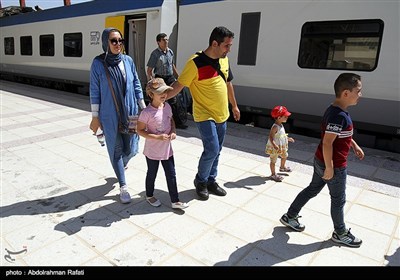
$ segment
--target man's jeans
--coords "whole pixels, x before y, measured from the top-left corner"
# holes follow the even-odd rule
[[[334,226],[335,231],[339,234],[343,233],[346,229],[344,219],[344,211],[343,211],[346,199],[345,189],[346,189],[347,167],[334,168],[334,177],[328,181],[322,179],[324,173],[325,167],[324,163],[315,158],[314,161],[314,171],[312,180],[308,187],[302,190],[297,196],[290,206],[287,214],[291,217],[296,217],[302,208],[308,201],[319,193],[326,184],[328,185],[331,201],[331,216]]]
[[[200,122],[196,122],[197,127],[200,133],[203,145],[203,152],[200,158],[198,166],[198,172],[196,176],[196,180],[200,183],[210,183],[215,182],[217,175],[217,171],[220,152],[222,148],[226,132],[227,124],[226,122],[220,123],[216,123],[213,121],[204,121]]]

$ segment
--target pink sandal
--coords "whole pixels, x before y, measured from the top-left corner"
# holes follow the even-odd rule
[[[271,179],[277,182],[282,182],[283,178],[284,177],[275,174],[275,175],[270,176]]]

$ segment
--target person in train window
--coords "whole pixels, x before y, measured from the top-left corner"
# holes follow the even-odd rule
[[[102,47],[104,52],[93,59],[90,71],[90,99],[92,114],[92,119],[90,124],[90,128],[95,134],[99,127],[103,130],[105,137],[108,155],[120,186],[120,199],[122,203],[129,203],[131,199],[126,182],[125,173],[129,160],[138,153],[139,135],[135,134],[126,134],[120,133],[118,128],[120,119],[123,126],[127,126],[128,116],[139,115],[139,105],[142,109],[146,107],[143,98],[143,93],[134,62],[131,57],[123,54],[124,42],[121,32],[115,28],[106,28],[102,34]],[[113,90],[112,91],[108,82],[111,82]]]
[[[286,134],[283,124],[287,122],[288,118],[291,114],[285,106],[275,106],[271,112],[271,116],[275,119],[275,121],[271,128],[265,150],[265,153],[270,156],[270,166],[271,174],[270,178],[277,182],[281,182],[283,179],[283,177],[277,174],[275,170],[275,166],[278,157],[281,157],[279,172],[291,172],[291,168],[285,166],[286,160],[288,156],[288,142],[294,142],[294,139]]]
[[[346,198],[347,156],[351,147],[356,155],[361,161],[364,157],[364,152],[352,138],[353,132],[353,124],[349,113],[347,110],[349,106],[356,105],[362,95],[362,85],[360,76],[352,73],[343,73],[339,75],[334,84],[335,95],[336,97],[333,103],[327,108],[321,122],[321,140],[315,154],[314,161],[314,171],[312,179],[309,185],[299,193],[288,209],[287,213],[282,216],[280,220],[282,224],[296,231],[303,231],[306,227],[298,221],[300,211],[305,204],[319,193],[326,184],[328,185],[331,202],[331,207],[330,211],[334,229],[331,239],[335,242],[341,244],[351,247],[361,247],[362,240],[356,237],[346,227],[344,220],[344,207]]]
[[[179,75],[178,71],[174,63],[174,54],[172,50],[168,47],[169,41],[166,33],[160,33],[156,36],[156,40],[158,47],[153,50],[148,61],[147,66],[147,74],[148,80],[159,77],[165,81],[167,85],[170,85],[177,80],[176,79]],[[182,104],[178,103],[181,100],[175,97],[168,100],[173,112],[173,117],[177,128],[186,129],[188,126],[184,123],[187,119],[187,111]],[[177,110],[185,110],[182,114]],[[182,119],[182,115],[185,119]]]
[[[178,194],[174,159],[172,147],[172,140],[176,139],[176,131],[175,124],[173,119],[171,106],[166,101],[167,93],[165,91],[172,88],[166,85],[162,78],[154,78],[147,83],[146,92],[152,102],[141,112],[138,120],[137,129],[138,134],[146,139],[143,154],[145,155],[148,168],[145,181],[146,189],[146,200],[152,206],[157,207],[161,205],[160,201],[154,197],[154,192],[155,182],[159,165],[160,161],[164,170],[171,202],[172,208],[177,209],[183,209],[188,206],[186,203],[180,202]]]
[[[181,91],[184,86],[189,87],[191,93],[193,98],[193,112],[194,120],[200,133],[203,145],[203,151],[198,164],[198,170],[194,182],[197,194],[203,201],[209,199],[209,192],[219,196],[226,196],[226,191],[218,185],[216,181],[219,158],[227,128],[227,120],[229,117],[229,111],[228,100],[232,106],[233,117],[237,122],[240,118],[240,112],[236,101],[232,82],[233,76],[229,64],[227,55],[231,48],[234,36],[234,33],[229,30],[225,27],[220,26],[213,29],[209,39],[209,45],[205,51],[199,52],[190,57],[177,81],[172,86],[174,89],[168,92],[168,98],[174,97]]]

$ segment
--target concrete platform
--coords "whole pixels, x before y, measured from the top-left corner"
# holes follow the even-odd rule
[[[293,199],[311,180],[313,155],[319,140],[298,135],[290,135],[297,141],[290,144],[288,164],[294,171],[285,175],[283,182],[279,183],[269,180],[269,160],[264,153],[264,146],[269,130],[229,123],[225,145],[221,153],[218,181],[227,191],[227,197],[210,196],[208,201],[198,201],[193,184],[202,147],[197,129],[193,121],[188,121],[189,129],[178,131],[178,138],[173,142],[180,199],[191,205],[183,211],[171,209],[163,169],[159,171],[155,195],[162,201],[162,207],[154,208],[145,201],[146,161],[141,152],[131,161],[127,173],[127,181],[133,201],[126,205],[119,203],[117,183],[105,147],[101,147],[89,129],[90,115],[88,97],[75,94],[1,81],[1,202],[0,213],[1,235],[1,266],[5,269],[16,267],[91,266],[352,266],[400,266],[400,158],[399,154],[365,148],[366,158],[361,162],[352,155],[349,159],[349,172],[345,221],[355,235],[363,240],[362,246],[356,249],[338,245],[330,241],[333,226],[330,216],[330,201],[327,189],[308,203],[300,213],[306,228],[302,233],[294,232],[283,226],[279,221]],[[144,142],[141,138],[141,151]]]

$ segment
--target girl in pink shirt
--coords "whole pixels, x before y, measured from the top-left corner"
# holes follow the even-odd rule
[[[161,206],[161,202],[153,196],[155,186],[155,182],[160,160],[164,170],[168,189],[173,209],[183,209],[189,206],[186,203],[180,202],[178,194],[174,159],[171,141],[176,138],[176,129],[170,105],[166,103],[167,91],[172,88],[166,85],[162,78],[155,78],[148,82],[146,88],[146,92],[152,101],[140,114],[137,125],[137,131],[139,135],[145,138],[144,155],[145,155],[148,168],[146,178],[146,199],[149,204],[155,207]]]

